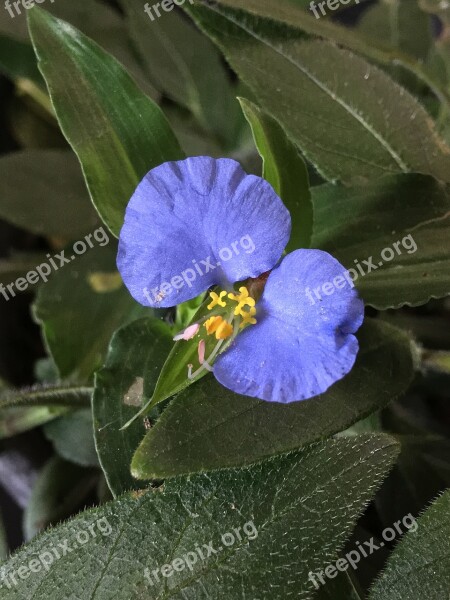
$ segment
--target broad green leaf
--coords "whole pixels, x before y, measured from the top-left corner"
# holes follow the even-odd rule
[[[448,181],[450,177],[450,150],[439,136],[434,124],[423,107],[407,91],[396,84],[381,70],[345,49],[321,40],[305,40],[303,34],[291,28],[223,7],[219,4],[209,5],[198,2],[186,9],[221,48],[233,68],[254,93],[261,108],[277,120],[291,138],[326,179],[350,182],[373,178],[389,173],[416,172],[430,174],[441,180]]]
[[[78,161],[71,151],[49,150],[28,150],[7,155],[0,158],[0,192],[2,199],[0,207],[0,217],[16,225],[39,235],[59,236],[74,240],[94,230],[98,222],[98,217],[90,202]]]
[[[91,409],[82,409],[60,417],[44,426],[44,432],[46,436],[52,443],[57,454],[66,460],[85,467],[93,467],[98,466],[98,458],[95,446]]]
[[[40,288],[34,308],[36,317],[42,326],[46,342],[59,371],[61,378],[69,378],[74,381],[84,382],[90,379],[94,371],[101,366],[111,337],[115,330],[122,325],[142,316],[151,314],[151,311],[140,306],[131,297],[121,281],[116,269],[115,261],[117,249],[115,243],[112,239],[108,246],[91,248],[51,275],[47,283]],[[70,248],[64,255],[70,259]]]
[[[450,587],[450,491],[447,491],[433,503],[431,507],[419,518],[417,531],[411,529],[400,542],[389,558],[386,568],[375,583],[369,596],[370,600],[410,600],[411,598],[437,600],[444,599],[448,594]]]
[[[27,541],[31,539],[41,531],[71,516],[82,504],[88,494],[94,490],[98,479],[98,471],[86,469],[56,457],[54,457],[45,464],[36,481],[24,513],[24,534]]]
[[[176,139],[159,107],[141,92],[133,80],[113,57],[104,52],[99,46],[67,23],[53,17],[40,8],[34,8],[29,13],[29,26],[33,42],[39,61],[39,67],[46,81],[61,129],[79,158],[93,202],[102,218],[116,236],[122,226],[125,207],[140,180],[152,168],[166,161],[181,159],[183,154]]]
[[[174,399],[163,413],[153,429],[148,432],[133,459],[132,473],[142,479],[162,479],[176,475],[251,463],[267,457],[300,447],[343,430],[365,416],[383,407],[406,390],[412,380],[413,369],[409,338],[401,331],[369,320],[358,334],[360,349],[356,363],[350,374],[332,386],[328,392],[310,400],[284,405],[280,405],[238,395],[224,388],[210,375],[204,378]]]
[[[79,386],[53,385],[55,386],[36,386],[29,388],[14,390],[4,390],[0,395],[0,439],[10,437],[39,426],[50,421],[74,408],[89,406],[92,392],[91,388]]]
[[[368,436],[349,440],[331,440],[250,468],[238,469],[172,480],[159,489],[122,497],[102,508],[87,512],[41,536],[16,554],[3,568],[3,600],[21,599],[52,600],[68,598],[129,600],[133,598],[187,599],[225,598],[229,600],[264,598],[312,598],[314,589],[307,572],[320,568],[336,558],[356,519],[372,496],[395,459],[397,447],[391,438],[384,436]],[[6,587],[19,567],[65,540],[72,551],[53,563],[48,573],[43,568],[23,581],[16,576],[17,586]],[[164,578],[158,570],[189,553],[191,568],[179,560],[175,564],[182,567]],[[202,560],[197,552],[210,542],[217,553]],[[157,570],[157,580],[151,574]]]
[[[145,12],[141,0],[122,0],[121,3],[128,17],[130,30],[151,80],[157,89],[174,101],[190,110],[204,130],[212,132],[222,147],[231,148],[235,146],[242,120],[231,82],[217,50],[212,43],[178,12],[172,10],[157,21],[152,21]],[[149,2],[151,7],[156,2]]]
[[[286,248],[287,252],[303,247],[309,248],[311,240],[313,223],[313,210],[309,185],[309,178],[306,166],[296,147],[288,138],[282,127],[272,118],[259,109],[256,105],[243,98],[239,98],[245,116],[251,126],[256,146],[263,160],[263,176],[272,186],[290,212],[292,221],[292,231],[290,240]]]
[[[144,486],[132,478],[130,470],[131,459],[145,432],[143,420],[138,420],[121,432],[122,425],[132,418],[143,399],[151,397],[162,366],[173,344],[169,327],[161,321],[145,318],[136,321],[118,330],[112,339],[104,367],[96,373],[93,401],[94,427],[96,443],[99,459],[109,486],[115,496],[132,489],[139,489]]]
[[[382,40],[372,40],[369,44],[366,39],[353,30],[332,22],[329,18],[315,18],[310,11],[306,11],[295,5],[296,0],[290,0],[290,2],[280,2],[276,0],[219,0],[219,4],[225,7],[238,9],[256,17],[261,17],[290,27],[310,36],[328,39],[339,45],[366,56],[371,60],[387,65],[400,65],[412,73],[426,84],[443,103],[450,107],[450,94],[441,84],[440,79],[435,79],[432,73],[412,56],[386,43]],[[198,0],[198,2],[205,3],[205,0]],[[429,0],[434,3],[439,0]],[[190,6],[184,5],[188,10]],[[239,17],[239,20],[246,20]]]
[[[374,182],[349,188],[341,186],[326,185],[313,188],[314,224],[315,229],[312,245],[330,252],[347,268],[356,270],[351,274],[358,277],[355,283],[365,302],[379,309],[397,308],[404,304],[413,305],[425,304],[432,297],[438,298],[450,294],[450,188],[429,177],[413,174],[384,177]]]

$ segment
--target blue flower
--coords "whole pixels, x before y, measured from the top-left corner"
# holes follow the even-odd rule
[[[150,171],[139,185],[128,205],[120,236],[117,263],[123,279],[133,297],[144,306],[169,307],[193,298],[213,286],[219,286],[218,292],[211,292],[210,313],[206,319],[176,338],[199,337],[199,368],[189,376],[194,377],[204,369],[211,370],[221,384],[237,393],[274,402],[287,403],[313,397],[322,393],[352,369],[358,350],[358,342],[354,334],[363,323],[364,307],[344,267],[330,255],[320,250],[296,250],[279,262],[290,236],[291,222],[289,212],[269,184],[260,177],[247,175],[234,160],[197,157],[177,162],[166,163]],[[209,357],[205,358],[206,348],[212,337],[215,342]],[[239,293],[233,286],[238,281]]]

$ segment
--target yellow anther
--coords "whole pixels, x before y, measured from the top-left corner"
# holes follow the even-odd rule
[[[242,323],[240,324],[240,328],[242,328],[247,325],[253,325],[257,323],[257,320],[253,317],[256,313],[256,308],[253,307],[252,306],[248,312],[244,311],[241,312],[241,316],[243,317]]]
[[[215,316],[207,320],[204,325],[207,331],[208,335],[215,333],[216,339],[218,340],[225,339],[232,335],[233,331],[233,327],[226,321],[220,316]]]
[[[210,292],[210,296],[212,300],[212,301],[207,307],[208,310],[210,310],[216,306],[218,305],[222,307],[226,307],[226,302],[222,299],[227,295],[227,291],[222,291],[218,296],[218,294],[214,292]]]
[[[235,316],[241,315],[240,316],[244,317],[246,313],[243,310],[244,306],[248,306],[252,308],[255,306],[255,300],[251,297],[249,295],[247,288],[243,286],[243,287],[239,288],[240,294],[236,295],[232,293],[228,294],[228,297],[232,300],[238,303],[238,304],[234,311]]]
[[[239,303],[234,312],[235,316],[239,315],[243,317],[246,313],[247,312],[243,310],[245,305],[246,306],[250,306],[248,307],[253,308],[255,307],[255,300],[252,298],[247,298],[245,299]]]
[[[237,295],[233,293],[229,293],[228,296],[231,300],[238,302],[240,302],[249,297],[249,293],[247,287],[243,286],[239,288],[239,290],[240,294]]]
[[[219,316],[213,316],[215,317],[211,317],[203,324],[206,329],[208,335],[209,335],[215,332],[218,327],[223,319]]]
[[[221,340],[226,339],[231,336],[233,332],[233,328],[231,324],[230,324],[225,321],[223,321],[219,326],[216,332],[216,339]]]

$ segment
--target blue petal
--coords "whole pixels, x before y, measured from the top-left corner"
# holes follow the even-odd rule
[[[289,239],[291,223],[289,213],[273,189],[265,180],[245,173],[237,162],[229,159],[215,159],[207,157],[195,157],[183,161],[166,163],[150,171],[139,185],[129,203],[120,235],[117,263],[124,282],[135,299],[143,305],[168,307],[193,298],[213,285],[230,283],[257,276],[273,268],[280,258]]]
[[[298,250],[285,257],[281,264],[270,274],[260,302],[257,306],[257,324],[246,328],[236,339],[229,349],[219,356],[214,366],[214,374],[221,384],[237,393],[274,402],[286,403],[310,398],[322,393],[351,370],[358,351],[358,342],[354,335],[362,323],[364,316],[364,306],[355,289],[343,266],[328,253],[318,250]],[[323,292],[324,283],[328,293],[333,290],[329,296]],[[342,289],[335,288],[333,282],[337,283]]]

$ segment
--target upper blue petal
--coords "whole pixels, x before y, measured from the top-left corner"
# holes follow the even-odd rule
[[[306,399],[322,393],[351,370],[358,351],[358,342],[354,335],[363,322],[364,314],[364,305],[354,288],[350,278],[344,279],[345,269],[339,262],[327,253],[319,250],[297,250],[285,257],[282,262],[269,276],[261,300],[257,305],[257,324],[246,328],[226,351],[219,356],[214,366],[214,374],[220,383],[237,393],[269,401],[285,403]],[[325,283],[327,292],[334,291],[328,295],[322,290]],[[336,281],[342,290],[335,287]]]
[[[133,297],[143,305],[168,307],[193,298],[213,285],[239,281],[251,277],[255,277],[273,268],[280,258],[289,239],[291,223],[289,212],[269,184],[261,178],[246,174],[237,162],[230,159],[215,159],[207,157],[195,157],[183,161],[166,163],[150,171],[139,185],[127,206],[124,224],[120,234],[117,264],[123,279]]]

